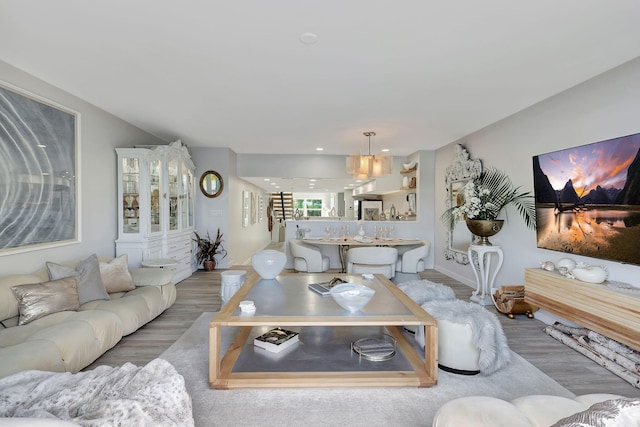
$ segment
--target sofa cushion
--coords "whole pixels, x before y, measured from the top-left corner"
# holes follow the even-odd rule
[[[120,338],[114,338],[113,333],[117,337],[121,337],[122,323],[111,313],[97,312],[93,314],[106,315],[107,326],[102,326],[97,322],[71,316],[64,321],[52,327],[40,330],[29,337],[26,341],[50,341],[54,343],[60,352],[66,371],[71,372],[77,372],[94,361],[108,349],[117,343]],[[101,334],[107,334],[107,338],[104,342],[96,336],[95,329],[97,325]]]
[[[65,367],[64,362],[57,346],[51,341],[34,340],[20,343],[14,346],[0,349],[0,378],[4,377],[26,370],[37,370],[59,372],[65,372]],[[3,425],[1,421],[0,425]]]
[[[100,274],[107,293],[122,292],[133,290],[135,287],[132,277],[128,269],[128,259],[127,254],[124,254],[108,262],[100,261],[99,266]]]
[[[79,263],[75,270],[69,267],[51,262],[45,262],[51,279],[58,279],[71,276],[76,276],[78,283],[78,292],[80,304],[95,300],[108,300],[109,297],[106,291],[100,275],[100,268],[97,256],[93,254]]]
[[[74,311],[80,308],[76,278],[74,277],[68,277],[43,283],[12,286],[11,289],[15,296],[19,302],[19,325],[25,325],[37,319],[47,315],[63,311]]]
[[[92,301],[81,306],[81,311],[94,310],[105,310],[116,314],[121,320],[123,324],[123,335],[129,335],[148,322],[152,319],[150,310],[145,299],[141,296],[135,295],[130,296],[126,295],[124,297],[107,301],[97,300]]]

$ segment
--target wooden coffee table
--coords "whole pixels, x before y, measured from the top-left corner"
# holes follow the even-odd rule
[[[255,273],[251,273],[244,284],[213,319],[210,324],[209,345],[209,375],[210,387],[220,389],[245,388],[318,387],[429,387],[437,384],[437,321],[381,274],[372,280],[365,280],[359,275],[337,274],[282,274],[274,280],[263,280]],[[361,311],[350,313],[338,306],[331,297],[323,297],[309,290],[307,284],[326,281],[336,276],[377,290],[371,301]],[[397,342],[397,354],[389,360],[374,362],[360,358],[351,351],[350,344],[359,337],[384,334],[392,336]],[[253,338],[274,327],[280,327],[300,332],[300,343],[291,351],[285,350],[283,355],[268,354],[252,345]],[[424,327],[425,333],[424,361],[421,356],[422,350],[402,332],[401,326]],[[221,350],[221,338],[225,327],[237,332],[225,354]],[[241,300],[253,300],[257,308],[254,315],[243,315],[238,307]]]

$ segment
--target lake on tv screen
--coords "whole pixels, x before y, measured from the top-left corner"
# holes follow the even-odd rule
[[[536,207],[537,223],[537,246],[541,248],[604,259],[636,264],[640,264],[640,209],[629,210],[598,208],[573,212],[567,212],[557,213],[555,207]]]

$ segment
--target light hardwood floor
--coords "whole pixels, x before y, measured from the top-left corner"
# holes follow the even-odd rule
[[[640,397],[640,391],[584,356],[565,346],[543,332],[545,324],[536,319],[529,319],[525,316],[517,316],[514,320],[500,314],[492,307],[488,309],[498,314],[512,350],[577,395],[589,393],[613,393],[633,397]],[[176,303],[157,318],[134,333],[124,338],[113,348],[85,369],[91,369],[100,365],[120,366],[126,362],[142,365],[157,357],[182,335],[204,311],[217,311],[220,307],[220,270],[212,272],[198,271],[191,277],[177,284],[177,298]],[[427,270],[420,275],[423,278],[452,287],[459,299],[468,299],[472,291],[469,287],[449,277],[434,270]],[[244,266],[237,266],[232,268],[251,268]]]

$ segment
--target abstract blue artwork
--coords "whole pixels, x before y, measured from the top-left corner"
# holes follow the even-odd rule
[[[76,242],[79,240],[78,227],[79,222],[77,193],[78,173],[78,144],[79,114],[45,99],[22,91],[5,83],[0,84],[0,255]]]

